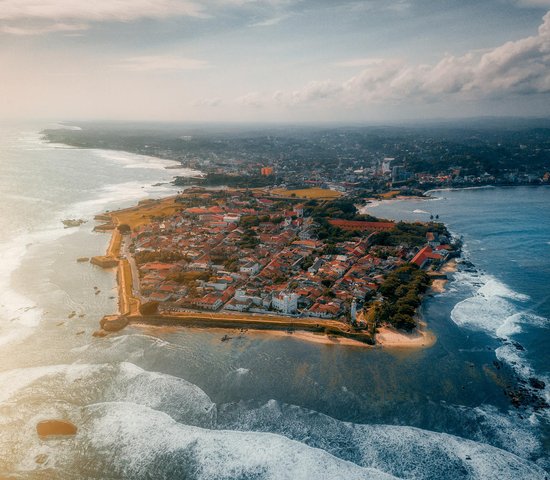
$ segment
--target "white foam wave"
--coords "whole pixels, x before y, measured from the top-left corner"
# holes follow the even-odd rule
[[[430,213],[426,211],[421,209],[417,209],[413,210],[413,213],[418,214],[428,214]]]
[[[367,479],[371,480],[396,478],[373,468],[363,467],[336,457],[322,450],[310,447],[279,435],[264,433],[207,430],[180,424],[165,414],[134,404],[119,403],[90,406],[85,410],[79,442],[88,462],[97,462],[97,456],[103,460],[102,468],[108,464],[114,474],[130,478],[146,478],[154,472],[155,478],[185,478],[226,479],[249,478],[276,479]]]
[[[102,158],[119,164],[124,166],[124,168],[137,169],[149,169],[164,170],[168,167],[176,167],[181,165],[179,161],[174,160],[164,159],[152,156],[132,153],[124,151],[110,150],[94,149],[92,151]],[[183,167],[178,168],[178,175],[199,175],[201,172],[191,169]]]
[[[84,405],[101,402],[129,402],[146,406],[164,412],[176,420],[193,425],[212,427],[216,420],[216,406],[200,388],[180,378],[165,374],[146,371],[128,361],[116,364],[88,364],[56,365],[18,369],[0,373],[0,402],[23,403],[30,397],[35,402],[49,403],[68,402],[74,405]]]
[[[471,425],[470,430],[478,430],[479,441],[468,440],[455,436],[412,427],[383,425],[361,425],[345,422],[294,406],[285,405],[275,401],[271,401],[255,410],[231,405],[220,407],[220,424],[226,427],[244,430],[276,431],[290,438],[327,451],[364,467],[374,468],[400,478],[429,479],[508,479],[544,479],[544,471],[532,462],[524,459],[543,454],[541,444],[529,429],[520,426],[491,407],[486,410],[448,406],[449,414]],[[486,444],[487,440],[496,440],[510,449],[509,451]]]
[[[12,285],[12,275],[19,267],[30,246],[39,242],[56,240],[70,232],[58,226],[52,226],[36,232],[22,234],[0,245],[0,249],[3,253],[3,258],[0,266],[0,345],[20,340],[28,336],[40,322],[43,312],[32,300],[14,289]]]
[[[463,287],[471,290],[474,295],[456,304],[451,313],[451,318],[456,324],[486,331],[497,336],[507,336],[521,331],[520,325],[525,317],[520,310],[517,304],[529,300],[528,296],[514,291],[493,276],[484,273],[459,272],[455,273],[455,281]]]

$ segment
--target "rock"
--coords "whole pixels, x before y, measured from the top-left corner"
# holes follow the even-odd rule
[[[79,263],[88,262],[90,261],[89,257],[78,257],[76,261]]]
[[[68,228],[77,227],[85,223],[86,223],[86,221],[82,219],[65,219],[67,220],[62,220],[62,224],[63,223],[65,228]]]
[[[97,337],[101,338],[107,336],[108,334],[109,333],[104,330],[100,329],[101,330],[94,331],[92,335],[93,337]]]
[[[515,341],[513,341],[512,344],[516,349],[520,351],[524,351],[525,349],[521,344]]]
[[[85,333],[85,332],[86,331],[82,330],[78,332],[74,335],[81,335]]]
[[[128,321],[127,317],[114,315],[109,315],[103,317],[100,322],[100,325],[102,329],[108,332],[114,332],[118,331],[122,329],[128,325]]]
[[[46,454],[40,454],[35,457],[35,462],[38,464],[44,464],[48,458],[48,455]]]
[[[540,389],[541,390],[545,388],[545,382],[534,377],[530,377],[529,380],[530,385],[534,388],[536,389]]]
[[[35,462],[40,465],[44,464],[48,458],[49,457],[45,454],[40,454],[35,457]]]
[[[74,311],[72,312],[68,315],[68,318],[70,319],[76,316],[76,312]]]
[[[46,438],[54,436],[66,436],[75,435],[77,432],[77,427],[69,421],[63,420],[51,419],[53,420],[46,420],[42,421],[37,424],[36,428],[38,435],[42,438]]]

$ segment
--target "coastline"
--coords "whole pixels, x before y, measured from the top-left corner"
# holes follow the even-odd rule
[[[440,294],[446,292],[446,286],[449,281],[448,277],[447,279],[433,279],[430,292]],[[451,258],[444,264],[439,271],[439,273],[448,275],[456,272],[457,268],[457,262],[456,258]]]
[[[378,332],[376,336],[377,345],[388,348],[408,349],[413,348],[428,348],[432,346],[436,343],[437,339],[436,335],[431,331],[427,329],[427,325],[424,321],[420,321],[415,332],[407,333],[399,331],[392,327],[386,326],[378,328]]]

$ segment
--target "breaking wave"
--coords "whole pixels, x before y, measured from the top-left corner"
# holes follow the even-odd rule
[[[0,374],[3,412],[8,413],[0,418],[0,472],[32,473],[39,478],[46,478],[54,471],[58,478],[105,478],[105,471],[115,478],[138,478],[235,479],[387,479],[404,478],[427,479],[544,479],[544,471],[535,464],[514,454],[482,443],[411,427],[353,424],[273,400],[258,408],[251,408],[238,404],[231,404],[218,408],[202,390],[185,380],[165,374],[149,372],[129,363],[92,365],[62,365],[16,370]],[[67,418],[78,426],[78,434],[72,438],[44,442],[38,439],[34,430],[36,423],[44,418]],[[525,446],[523,454],[529,456],[538,444],[531,445],[528,437],[516,442]]]

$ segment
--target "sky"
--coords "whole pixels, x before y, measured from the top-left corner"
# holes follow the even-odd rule
[[[406,120],[479,116],[547,116],[550,112],[550,0],[190,0],[0,0],[0,119],[275,122],[386,122]]]

